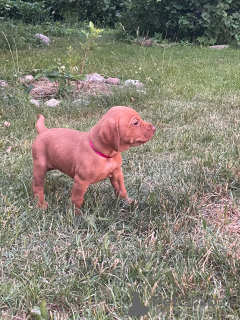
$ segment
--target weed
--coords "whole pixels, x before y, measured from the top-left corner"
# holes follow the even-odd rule
[[[99,37],[101,37],[100,33],[104,30],[102,29],[95,28],[94,24],[93,24],[90,20],[89,25],[90,32],[83,30],[82,31],[86,38],[86,42],[84,43],[80,43],[81,47],[82,48],[84,52],[84,56],[80,73],[82,74],[83,72],[84,66],[87,61],[88,55],[89,50],[94,48],[97,44],[96,42]]]
[[[47,315],[46,302],[44,299],[41,303],[40,307],[36,306],[32,307],[34,308],[32,310],[31,308],[30,315],[37,320],[47,320]]]

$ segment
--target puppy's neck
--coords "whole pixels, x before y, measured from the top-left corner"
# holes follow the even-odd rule
[[[89,140],[90,146],[92,143],[92,149],[99,154],[106,156],[106,158],[112,158],[118,154],[119,153],[112,148],[106,145],[100,140],[99,136],[98,135],[96,139],[96,134],[94,133],[93,135],[92,129],[89,133]]]
[[[104,158],[113,158],[102,153],[95,149],[95,148],[91,140],[89,141],[90,143],[90,145],[92,149],[93,149],[95,153]]]

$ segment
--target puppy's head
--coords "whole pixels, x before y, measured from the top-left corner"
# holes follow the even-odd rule
[[[147,122],[143,121],[138,113],[134,110],[130,108],[122,106],[117,106],[111,108],[104,116],[101,120],[100,119],[101,124],[99,132],[99,136],[105,144],[114,149],[115,151],[120,152],[124,151],[132,147],[137,146],[143,144],[148,141],[152,138],[156,129],[152,124]]]

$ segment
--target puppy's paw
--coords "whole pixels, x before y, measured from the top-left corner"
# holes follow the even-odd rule
[[[127,204],[131,205],[129,204],[134,204],[135,202],[135,200],[131,198],[127,198],[124,200],[128,203]]]

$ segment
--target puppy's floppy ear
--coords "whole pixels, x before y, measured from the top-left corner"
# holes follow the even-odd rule
[[[102,124],[99,132],[99,136],[105,145],[106,145],[112,148],[116,151],[118,152],[120,145],[120,137],[118,124],[118,120],[113,118],[109,118],[105,120],[104,120]]]

